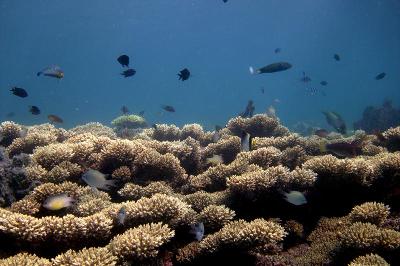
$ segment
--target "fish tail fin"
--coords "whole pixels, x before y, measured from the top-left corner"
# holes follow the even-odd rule
[[[321,141],[319,144],[319,149],[321,153],[326,153],[327,151],[326,143],[325,141]]]
[[[251,66],[249,66],[249,70],[251,75],[254,75],[256,73],[253,67]]]
[[[116,182],[117,184],[117,180],[111,180],[113,179],[109,180],[106,180],[105,183],[107,187],[116,187],[117,186]]]

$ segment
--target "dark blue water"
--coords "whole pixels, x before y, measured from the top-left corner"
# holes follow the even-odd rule
[[[64,128],[92,121],[99,121],[108,125],[111,120],[120,114],[120,107],[125,104],[133,112],[144,110],[146,119],[151,123],[174,123],[178,125],[196,122],[210,129],[216,124],[225,124],[227,120],[242,111],[250,98],[255,101],[256,113],[261,113],[277,99],[281,102],[274,105],[278,115],[285,125],[289,126],[299,121],[307,121],[326,126],[321,110],[333,110],[341,113],[349,124],[360,118],[363,110],[368,105],[380,105],[384,99],[393,99],[395,107],[400,104],[400,2],[396,0],[334,0],[293,0],[289,1],[231,0],[224,4],[221,0],[148,0],[144,1],[62,0],[0,0],[0,121],[9,120],[4,116],[11,111],[16,113],[12,120],[25,124],[46,123],[48,113],[57,114],[65,120]],[[247,71],[250,65],[260,67],[276,61],[286,61],[294,65],[289,71],[253,76]],[[122,69],[115,58],[124,53],[130,55],[132,67],[137,70],[136,76],[126,79],[119,75]],[[49,65],[58,65],[66,72],[63,80],[35,76],[38,71]],[[21,86],[29,92],[29,98],[17,98],[9,92],[10,86]],[[176,74],[187,66],[194,76],[185,82],[179,81]],[[28,105],[38,105],[43,112],[39,117],[28,113]],[[306,85],[299,82],[303,70],[311,77],[312,82]],[[174,105],[176,113],[161,112],[161,104]],[[319,83],[322,79],[330,83],[323,89],[327,96],[322,95]],[[379,82],[373,78],[380,72],[386,72],[387,76]],[[305,88],[317,89],[317,95],[310,95]],[[342,60],[338,63],[332,58],[337,52]],[[273,53],[276,47],[282,48],[280,54]],[[260,91],[263,86],[265,94]]]

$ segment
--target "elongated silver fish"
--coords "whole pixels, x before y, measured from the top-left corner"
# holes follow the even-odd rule
[[[116,186],[116,180],[108,180],[106,179],[106,175],[98,171],[93,169],[88,169],[82,176],[82,180],[87,184],[92,187],[99,188],[97,189],[109,190],[110,188],[111,187]]]
[[[45,76],[52,77],[56,78],[61,79],[64,77],[64,73],[59,66],[51,66],[42,70],[37,73],[37,76],[43,75]]]

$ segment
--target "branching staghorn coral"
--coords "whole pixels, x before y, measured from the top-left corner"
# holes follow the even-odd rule
[[[359,222],[367,222],[378,225],[382,225],[386,220],[388,217],[390,213],[390,208],[382,203],[372,202],[366,202],[366,203],[359,205],[355,206],[352,210],[348,216],[354,222],[358,221]]]
[[[235,215],[235,212],[226,207],[222,205],[218,206],[219,205],[210,205],[203,209],[199,215],[199,221],[203,222],[205,227],[209,230],[213,231],[222,228],[222,227],[233,219]]]
[[[274,222],[263,220],[265,219],[256,219],[250,222],[246,222],[243,220],[234,221],[227,224],[219,231],[206,237],[197,244],[195,248],[191,245],[183,248],[179,251],[177,258],[178,262],[189,262],[200,256],[210,255],[226,248],[232,249],[247,250],[251,248],[277,242],[282,241],[286,234],[285,230],[278,224]]]
[[[157,181],[151,183],[144,187],[131,183],[126,183],[123,188],[121,188],[118,192],[119,195],[126,199],[133,200],[137,200],[143,197],[150,197],[158,193],[169,195],[173,195],[174,193],[173,189],[165,182],[161,181]]]
[[[104,266],[108,265],[113,266],[117,265],[118,259],[116,256],[111,253],[111,251],[106,248],[85,248],[79,251],[69,250],[66,252],[59,255],[51,260],[52,265],[55,266],[76,265],[83,266],[90,266],[95,265]]]
[[[67,131],[72,136],[88,133],[92,134],[96,136],[103,136],[108,137],[113,139],[116,138],[116,135],[112,128],[107,127],[100,123],[96,122],[93,122],[75,127]]]
[[[48,260],[44,258],[41,258],[33,254],[25,253],[17,253],[19,254],[6,258],[8,259],[0,259],[0,265],[5,266],[52,266],[52,263]]]
[[[391,266],[383,258],[376,254],[367,254],[369,255],[360,256],[351,261],[348,265],[349,266]]]
[[[228,196],[229,198],[229,196],[227,191],[222,191],[210,193],[203,191],[199,191],[192,194],[184,195],[183,200],[191,206],[191,208],[198,212],[200,212],[206,208],[207,206],[214,205],[228,204],[229,202]]]
[[[385,139],[384,143],[387,148],[391,151],[399,151],[400,149],[400,126],[397,127],[389,129],[382,133],[382,134]]]
[[[248,118],[237,117],[232,119],[228,121],[227,127],[233,134],[237,136],[241,136],[243,131],[248,133],[254,137],[262,137],[281,136],[288,135],[290,130],[280,125],[278,120],[264,115],[255,115],[254,117]]]
[[[224,160],[225,163],[229,163],[233,161],[238,153],[240,152],[241,147],[240,142],[240,138],[236,136],[227,135],[220,138],[217,143],[212,143],[206,146],[204,150],[204,157],[206,158],[211,157],[214,155],[221,155]]]
[[[132,115],[123,115],[118,117],[114,119],[111,123],[116,129],[118,131],[127,128],[127,129],[131,129],[142,128],[147,126],[146,120],[142,117],[138,115],[130,114]]]
[[[0,144],[2,146],[7,146],[11,144],[14,140],[14,139],[19,138],[23,129],[21,126],[11,121],[5,121],[0,124],[0,137],[1,135]]]

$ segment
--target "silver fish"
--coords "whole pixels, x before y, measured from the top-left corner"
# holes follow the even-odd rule
[[[192,224],[189,233],[193,235],[197,241],[201,241],[203,239],[204,235],[204,225],[201,221],[200,223]]]
[[[126,217],[126,209],[125,207],[121,207],[119,211],[118,212],[118,221],[120,225],[124,225]]]
[[[290,191],[289,193],[283,192],[284,196],[286,201],[292,204],[297,206],[307,204],[307,200],[304,195],[304,194],[298,191]]]
[[[98,171],[93,169],[88,169],[82,176],[82,180],[87,184],[92,187],[99,188],[97,189],[109,190],[110,188],[111,187],[116,186],[116,180],[108,180],[106,179],[106,175]]]

